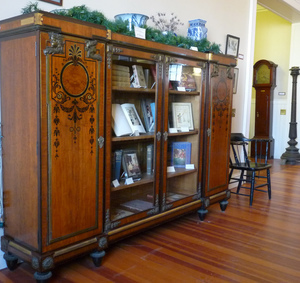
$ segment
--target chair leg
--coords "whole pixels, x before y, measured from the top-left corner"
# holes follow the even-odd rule
[[[236,193],[238,194],[240,190],[242,183],[244,174],[244,170],[241,170],[240,177],[238,184],[237,191]]]
[[[270,200],[271,198],[271,184],[270,171],[271,170],[267,169],[267,176],[268,190],[268,196]]]
[[[252,172],[251,181],[250,196],[250,206],[252,206],[254,192],[255,180],[255,171]]]
[[[229,178],[228,182],[229,184],[233,173],[233,171],[235,169],[231,169],[229,174]]]

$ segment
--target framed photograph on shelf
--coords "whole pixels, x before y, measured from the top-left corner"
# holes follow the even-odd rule
[[[237,58],[238,57],[239,47],[240,38],[233,36],[228,34],[227,37],[226,43],[226,47],[225,54],[233,56]]]
[[[142,175],[138,160],[137,153],[137,151],[133,150],[125,150],[127,151],[123,151],[122,160],[123,169],[125,173],[126,178],[140,179]]]
[[[59,6],[63,6],[62,5],[63,0],[40,0],[40,1],[49,3],[54,4]]]
[[[194,130],[193,118],[192,107],[191,103],[185,103],[173,102],[172,105],[173,123],[173,127],[178,129],[179,131],[183,128],[187,128],[190,130]]]
[[[191,160],[191,143],[189,142],[173,142],[171,145],[172,149],[171,156],[171,165],[175,167],[183,168],[187,165],[185,164],[190,164]]]
[[[238,68],[234,68],[233,83],[233,94],[236,94],[237,92],[237,88],[238,78],[239,70]]]

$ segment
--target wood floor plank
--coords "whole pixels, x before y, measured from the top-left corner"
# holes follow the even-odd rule
[[[227,282],[260,283],[300,283],[300,165],[281,165],[279,160],[274,160],[271,172],[272,190],[272,199],[269,201],[267,193],[255,192],[253,205],[249,208],[249,197],[232,194],[225,212],[221,211],[218,204],[211,205],[205,219],[202,223],[195,212],[135,236],[128,238],[113,245],[106,250],[106,255],[100,268],[96,268],[88,256],[71,262],[55,269],[49,283],[58,282],[64,283],[81,282],[115,282],[119,283],[152,282],[158,283],[162,282],[215,283]],[[22,263],[13,273],[7,269],[0,271],[0,282],[9,283],[35,282],[32,277],[34,272],[29,264]]]

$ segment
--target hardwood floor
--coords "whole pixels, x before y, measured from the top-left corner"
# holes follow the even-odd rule
[[[248,197],[233,195],[225,212],[221,212],[218,204],[211,205],[204,222],[200,222],[196,213],[183,217],[151,230],[117,243],[109,248],[100,268],[96,268],[88,256],[57,268],[53,272],[53,276],[49,282],[123,282],[217,282],[300,282],[300,165],[280,165],[280,160],[275,160],[272,170],[272,200],[268,200],[267,194],[255,192],[253,206],[249,208],[249,201]],[[29,264],[23,263],[13,272],[6,269],[0,272],[0,282],[35,282],[32,278],[33,271]]]

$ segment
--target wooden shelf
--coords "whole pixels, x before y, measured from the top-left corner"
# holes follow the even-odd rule
[[[111,190],[113,192],[122,190],[130,188],[147,184],[155,182],[154,181],[154,175],[143,174],[141,180],[134,182],[133,184],[127,185],[123,184],[126,182],[122,180],[120,183],[120,186],[116,187],[112,187]]]
[[[197,129],[187,132],[169,133],[168,132],[168,137],[181,136],[191,135],[195,135],[198,134],[199,130],[198,132],[198,129]]]
[[[173,90],[169,90],[169,94],[184,95],[190,96],[194,95],[195,96],[200,95],[200,92],[196,91],[181,91]]]
[[[175,171],[177,172],[171,172],[173,173],[168,172],[167,174],[167,178],[172,178],[184,175],[194,174],[193,173],[197,172],[197,169],[193,169],[189,170],[184,168],[175,168]]]
[[[152,134],[147,133],[145,134],[140,134],[140,136],[130,136],[118,137],[114,137],[112,138],[112,142],[118,142],[135,141],[150,140],[154,140],[154,133]]]
[[[113,88],[112,86],[112,90],[116,92],[138,93],[142,93],[155,94],[155,89],[143,88],[138,88],[124,87],[114,86]]]

